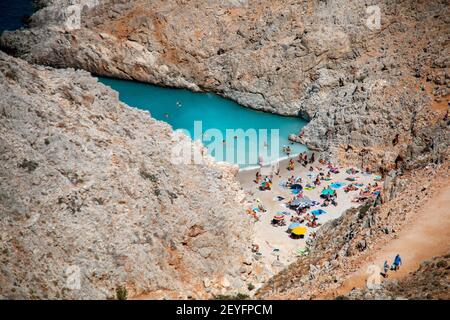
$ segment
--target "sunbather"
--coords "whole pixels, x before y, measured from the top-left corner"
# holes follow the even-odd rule
[[[291,159],[289,161],[288,168],[286,168],[290,171],[294,170],[294,161],[295,160]]]

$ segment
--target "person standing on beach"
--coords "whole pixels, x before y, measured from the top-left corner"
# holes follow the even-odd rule
[[[258,184],[261,178],[261,174],[258,170],[256,173],[255,182]]]
[[[286,168],[290,171],[294,170],[294,163],[293,159],[290,159],[288,164],[288,168]]]
[[[291,150],[290,146],[287,146],[286,149],[286,153],[289,158],[291,151]]]

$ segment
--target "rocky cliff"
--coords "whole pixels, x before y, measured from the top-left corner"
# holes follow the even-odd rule
[[[253,108],[310,119],[303,140],[312,149],[323,150],[343,164],[369,165],[385,173],[396,167],[387,178],[381,207],[366,206],[348,211],[343,217],[324,226],[310,246],[311,255],[298,261],[267,283],[258,293],[259,298],[315,298],[331,291],[341,284],[349,270],[357,270],[359,258],[370,257],[376,243],[392,240],[428,195],[427,179],[448,178],[449,122],[442,119],[448,109],[449,27],[448,1],[378,1],[382,25],[376,26],[367,20],[373,13],[363,1],[351,1],[175,0],[39,0],[39,10],[31,19],[30,28],[2,34],[0,45],[7,52],[31,62],[61,68],[85,69],[95,74],[215,92]],[[250,261],[246,255],[250,226],[239,213],[241,195],[229,169],[208,162],[203,166],[175,166],[166,157],[173,135],[168,126],[151,119],[148,114],[122,105],[114,92],[97,83],[87,72],[34,67],[1,53],[0,149],[3,165],[0,169],[1,249],[0,297],[14,298],[110,298],[119,285],[127,286],[132,296],[149,293],[148,297],[204,297],[245,288]],[[77,272],[82,276],[80,290],[72,289]]]
[[[41,9],[31,18],[31,29],[5,33],[0,42],[4,49],[31,62],[59,67],[81,68],[97,74],[150,82],[156,84],[216,92],[249,107],[282,114],[301,115],[312,121],[305,128],[304,142],[311,148],[327,151],[344,162],[363,164],[385,169],[406,165],[410,160],[422,157],[421,162],[442,161],[442,150],[447,147],[448,136],[443,135],[438,123],[447,109],[449,81],[449,8],[447,0],[417,1],[378,1],[375,8],[363,1],[354,0],[306,1],[220,0],[208,1],[160,0],[154,1],[40,0]],[[66,8],[73,3],[82,3],[80,19],[72,23],[74,13]]]
[[[234,168],[220,167],[206,158],[204,165],[175,165],[170,160],[170,146],[174,133],[168,125],[152,119],[149,113],[131,108],[119,102],[117,93],[99,83],[85,71],[58,70],[33,65],[0,52],[0,298],[101,299],[115,297],[115,290],[120,286],[126,286],[129,297],[143,294],[155,298],[209,297],[213,294],[242,291],[247,275],[240,272],[243,263],[252,264],[248,258],[251,224],[242,213],[240,187],[234,180]]]

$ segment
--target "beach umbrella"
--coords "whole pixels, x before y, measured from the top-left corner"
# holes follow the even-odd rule
[[[288,226],[288,230],[291,230],[295,228],[300,226],[300,223],[298,222],[294,222],[292,223]]]
[[[313,210],[311,213],[314,215],[320,215],[328,213],[324,210],[322,209],[315,209],[317,210]]]
[[[332,195],[334,194],[334,190],[330,189],[324,189],[321,194],[324,195]]]
[[[291,185],[290,189],[295,189],[302,190],[303,188],[301,184],[294,184],[292,185]]]
[[[290,232],[293,234],[299,236],[301,235],[305,235],[307,232],[307,228],[304,226],[300,226],[295,228]]]
[[[290,202],[290,207],[298,207],[301,203],[302,202],[298,199],[294,199],[294,200]]]
[[[336,182],[331,184],[331,188],[336,189],[340,188],[346,184],[340,182]]]
[[[305,196],[302,197],[297,200],[299,200],[301,204],[312,205],[312,200],[309,198]]]
[[[282,215],[276,215],[272,218],[277,221],[281,221],[285,219],[283,218],[286,216]]]

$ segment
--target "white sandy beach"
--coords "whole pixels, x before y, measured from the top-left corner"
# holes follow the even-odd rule
[[[248,208],[256,207],[259,200],[268,211],[258,214],[259,219],[256,223],[254,241],[259,247],[259,252],[263,255],[261,257],[272,272],[278,271],[296,258],[299,249],[305,248],[307,239],[312,235],[310,234],[319,228],[308,228],[308,232],[304,239],[291,239],[287,230],[291,216],[297,216],[294,210],[287,208],[285,203],[291,199],[294,195],[289,188],[280,187],[279,183],[286,180],[292,176],[303,178],[303,187],[308,183],[313,184],[314,179],[308,177],[310,165],[304,167],[297,161],[297,157],[293,157],[295,161],[295,168],[292,172],[287,170],[288,160],[281,160],[279,176],[274,176],[272,190],[260,191],[259,184],[255,184],[255,175],[258,169],[240,171],[238,175],[239,180],[252,203],[249,204]],[[328,212],[318,216],[320,224],[339,217],[349,208],[361,205],[350,201],[359,194],[359,190],[346,193],[342,187],[336,189],[338,206],[330,205],[326,207],[316,206],[308,210],[308,212],[320,208]],[[331,174],[332,181],[321,181],[321,185],[312,190],[303,190],[303,194],[311,199],[323,203],[320,195],[323,188],[335,182],[340,182],[347,185],[353,182],[345,180],[349,175],[344,167],[338,167],[340,172],[336,174]],[[286,218],[286,226],[273,226],[271,222],[274,215],[283,210],[291,215]],[[364,188],[369,183],[373,184],[375,175],[359,173],[353,176],[357,178],[356,183],[364,184]],[[327,167],[318,162],[316,152],[316,162],[312,165],[314,169],[313,173],[318,174],[319,172],[328,173]],[[284,200],[278,201],[277,196],[283,196]],[[279,249],[278,253],[272,250]]]

